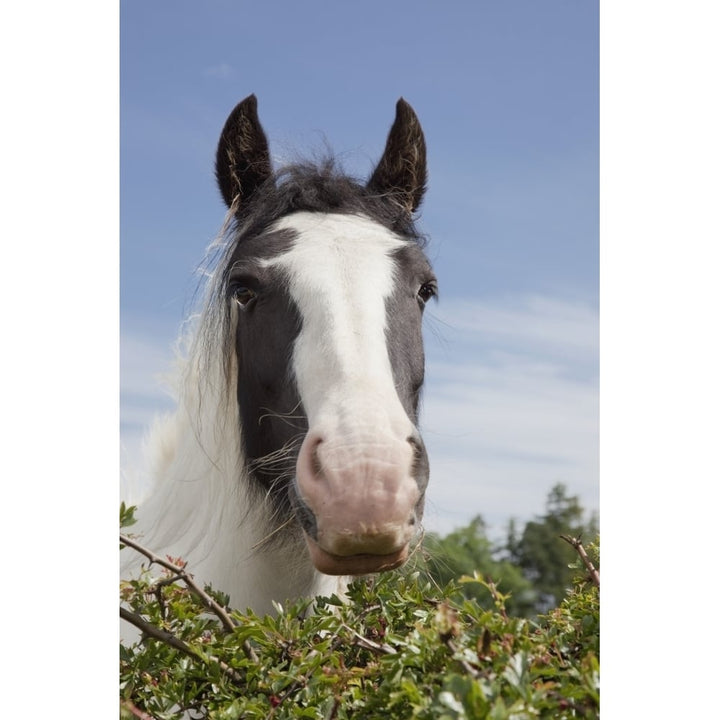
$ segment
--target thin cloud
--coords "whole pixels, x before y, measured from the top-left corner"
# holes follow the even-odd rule
[[[443,344],[434,343],[431,336],[428,343],[427,381],[423,411],[423,432],[430,451],[432,467],[429,497],[430,511],[425,521],[429,529],[445,532],[481,513],[489,524],[503,524],[510,516],[527,519],[543,510],[545,496],[554,483],[563,481],[588,511],[598,508],[598,444],[599,422],[598,378],[598,312],[586,305],[536,296],[492,301],[452,300],[437,312],[437,326],[443,328]]]
[[[467,351],[481,352],[485,355],[492,353],[528,355],[550,360],[558,367],[569,366],[581,363],[588,371],[597,370],[599,342],[599,322],[597,309],[583,302],[567,301],[537,295],[488,300],[450,299],[439,306],[435,319],[447,345]]]
[[[232,77],[234,73],[233,67],[226,63],[220,63],[208,67],[204,69],[203,73],[206,77],[210,77],[220,79],[226,79]]]

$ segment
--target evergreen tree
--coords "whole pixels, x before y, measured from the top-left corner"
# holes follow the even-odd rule
[[[590,541],[597,535],[597,520],[594,515],[587,524],[583,522],[584,511],[577,496],[568,496],[566,485],[558,484],[551,489],[546,501],[546,512],[536,520],[527,523],[519,540],[513,526],[509,529],[507,547],[510,558],[521,568],[526,579],[530,581],[538,594],[537,612],[546,612],[559,603],[572,583],[573,571],[569,566],[575,559],[575,553],[571,546],[562,540],[560,536],[583,537]]]

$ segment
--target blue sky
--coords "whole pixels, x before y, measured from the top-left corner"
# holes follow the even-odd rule
[[[254,92],[273,155],[279,162],[332,147],[350,173],[365,178],[381,152],[400,95],[408,99],[420,117],[427,139],[430,180],[419,223],[430,238],[428,251],[440,281],[441,299],[426,324],[427,377],[422,424],[431,459],[431,481],[426,518],[427,529],[445,532],[479,514],[499,533],[510,516],[526,520],[543,511],[544,497],[555,482],[564,482],[588,509],[598,509],[599,51],[597,2],[549,1],[426,3],[418,2],[306,3],[122,2],[120,8],[120,227],[121,437],[125,483],[141,483],[139,441],[154,412],[171,407],[156,378],[171,362],[170,347],[197,285],[193,272],[222,223],[224,209],[212,175],[215,145],[226,116],[238,100]]]

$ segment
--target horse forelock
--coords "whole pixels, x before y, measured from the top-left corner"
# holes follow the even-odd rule
[[[422,245],[425,239],[418,231],[411,216],[386,196],[378,193],[345,172],[334,157],[326,157],[316,163],[300,162],[283,167],[261,185],[248,202],[235,209],[235,230],[236,241],[241,242],[244,237],[259,235],[283,217],[298,212],[334,213],[365,216],[403,237],[414,240]]]

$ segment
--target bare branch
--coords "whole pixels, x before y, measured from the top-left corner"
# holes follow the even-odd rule
[[[594,566],[587,553],[580,539],[568,536],[569,535],[560,535],[560,537],[574,548],[579,555],[589,573],[594,585],[599,588],[600,584],[600,580],[599,573]]]
[[[122,534],[120,536],[120,542],[137,551],[149,559],[152,563],[157,564],[177,574],[177,579],[181,579],[188,587],[191,590],[198,595],[204,605],[214,613],[220,620],[227,631],[232,633],[237,624],[218,603],[196,584],[190,575],[183,568],[156,555],[151,551]]]
[[[197,651],[172,634],[149,623],[140,616],[120,606],[120,617],[133,625],[140,630],[146,635],[167,645],[202,662],[207,660]],[[212,661],[217,662],[222,671],[234,682],[241,685],[244,684],[244,679],[234,669],[230,667],[224,662],[212,656],[206,656]]]
[[[362,635],[349,626],[344,623],[340,626],[351,633],[354,638],[356,643],[362,647],[377,652],[385,654],[397,654],[397,652],[394,648],[387,644],[379,644]]]
[[[221,605],[197,585],[185,569],[155,554],[151,551],[123,534],[120,534],[120,542],[135,550],[149,559],[151,563],[157,564],[176,574],[171,581],[179,580],[183,581],[191,591],[199,597],[202,603],[218,617],[227,632],[233,632],[238,625],[229,615]],[[247,657],[254,662],[258,662],[258,657],[250,644],[246,639],[243,643],[243,649]]]

